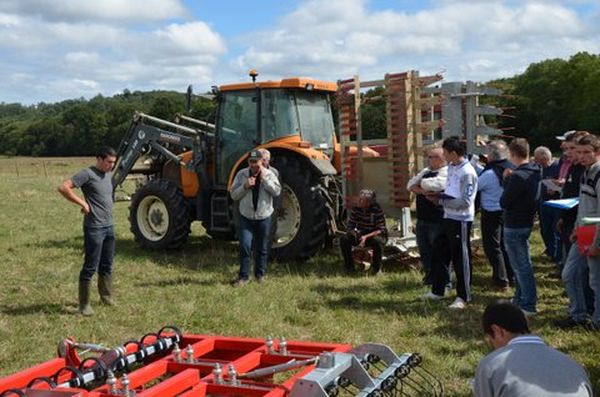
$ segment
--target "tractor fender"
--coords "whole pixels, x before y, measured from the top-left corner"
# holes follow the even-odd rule
[[[313,149],[307,149],[289,145],[283,145],[274,143],[257,146],[255,149],[259,149],[263,148],[269,150],[273,156],[284,156],[288,154],[304,160],[306,164],[310,165],[313,171],[321,175],[336,175],[337,171],[331,162],[328,156],[320,151]],[[246,163],[249,153],[245,153],[235,164],[229,176],[227,187],[229,191],[238,171],[243,168]]]

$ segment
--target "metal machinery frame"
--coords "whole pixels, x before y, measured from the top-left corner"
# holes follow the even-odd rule
[[[388,243],[404,255],[417,247],[411,229],[411,195],[406,186],[411,176],[424,167],[423,152],[426,147],[435,143],[437,139],[457,135],[465,138],[468,153],[481,154],[485,147],[478,145],[480,140],[496,135],[500,135],[504,132],[486,123],[486,116],[509,117],[499,108],[482,104],[480,99],[485,96],[497,96],[503,94],[500,90],[472,82],[450,82],[432,86],[443,79],[443,75],[420,76],[417,70],[401,73],[386,74],[383,80],[361,82],[359,76],[339,81],[336,102],[339,112],[342,177],[342,187],[346,205],[351,206],[360,188],[371,188],[377,191],[379,202],[387,215],[398,219],[398,233],[393,233]],[[378,143],[387,145],[387,152],[380,157],[368,158],[363,155],[365,145],[371,143],[364,140],[361,122],[361,107],[366,101],[385,100],[387,121],[387,138]],[[368,98],[360,91],[377,87],[384,87],[382,96]]]
[[[403,207],[410,207],[410,194],[405,187],[411,175],[415,174],[423,165],[421,153],[423,146],[423,135],[430,135],[433,130],[441,127],[444,123],[442,119],[423,121],[422,114],[429,112],[433,114],[432,109],[442,103],[442,97],[438,92],[426,93],[422,92],[425,87],[443,79],[440,74],[429,76],[419,76],[418,70],[401,73],[386,74],[383,80],[361,82],[358,76],[338,82],[337,102],[339,110],[340,140],[341,148],[343,186],[346,202],[350,202],[361,188],[370,187],[375,182],[372,177],[365,181],[365,160],[362,155],[364,145],[361,122],[361,106],[368,100],[361,95],[361,89],[380,87],[384,87],[384,98],[386,102],[387,124],[387,155],[384,159],[387,163],[387,175],[378,175],[387,179],[387,188],[383,195],[379,193],[380,201],[386,213],[400,218]],[[356,146],[356,154],[351,152],[352,146]],[[369,100],[382,99],[377,97]]]
[[[371,397],[404,396],[444,396],[444,388],[437,378],[422,367],[422,358],[417,354],[409,353],[398,356],[387,346],[380,344],[365,344],[355,348],[348,344],[288,341],[283,337],[277,340],[268,337],[264,339],[242,338],[189,334],[182,334],[176,327],[168,326],[155,333],[146,334],[138,341],[129,341],[115,348],[106,348],[98,344],[78,343],[69,338],[59,342],[59,357],[0,379],[0,397],[26,396],[31,397],[176,397],[234,396],[243,397],[319,397],[350,396]]]

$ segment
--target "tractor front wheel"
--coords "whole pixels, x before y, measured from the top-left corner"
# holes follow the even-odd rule
[[[190,231],[190,212],[186,201],[180,189],[174,183],[164,180],[157,179],[150,181],[138,189],[132,198],[129,217],[131,231],[134,235],[136,241],[144,247],[152,249],[171,249],[178,248],[186,242]]]

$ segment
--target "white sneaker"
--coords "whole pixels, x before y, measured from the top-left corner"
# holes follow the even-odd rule
[[[439,300],[443,299],[443,296],[438,295],[433,293],[433,292],[430,291],[426,293],[422,295],[421,294],[421,299],[426,300]]]
[[[462,298],[458,297],[453,301],[453,303],[449,305],[449,308],[452,309],[457,309],[461,310],[466,308],[467,304]]]

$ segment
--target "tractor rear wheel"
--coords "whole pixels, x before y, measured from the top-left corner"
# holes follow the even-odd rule
[[[306,168],[300,160],[292,157],[278,157],[273,165],[279,170],[282,187],[281,195],[278,199],[279,204],[276,210],[276,227],[273,238],[272,249],[273,256],[278,260],[305,259],[315,254],[323,245],[327,235],[327,218],[328,214],[325,199],[320,192],[318,176]]]
[[[129,218],[131,231],[134,235],[136,241],[144,247],[152,249],[171,249],[178,248],[186,242],[190,231],[191,220],[189,207],[180,189],[171,181],[156,179],[150,181],[138,189],[133,196],[131,201]]]

